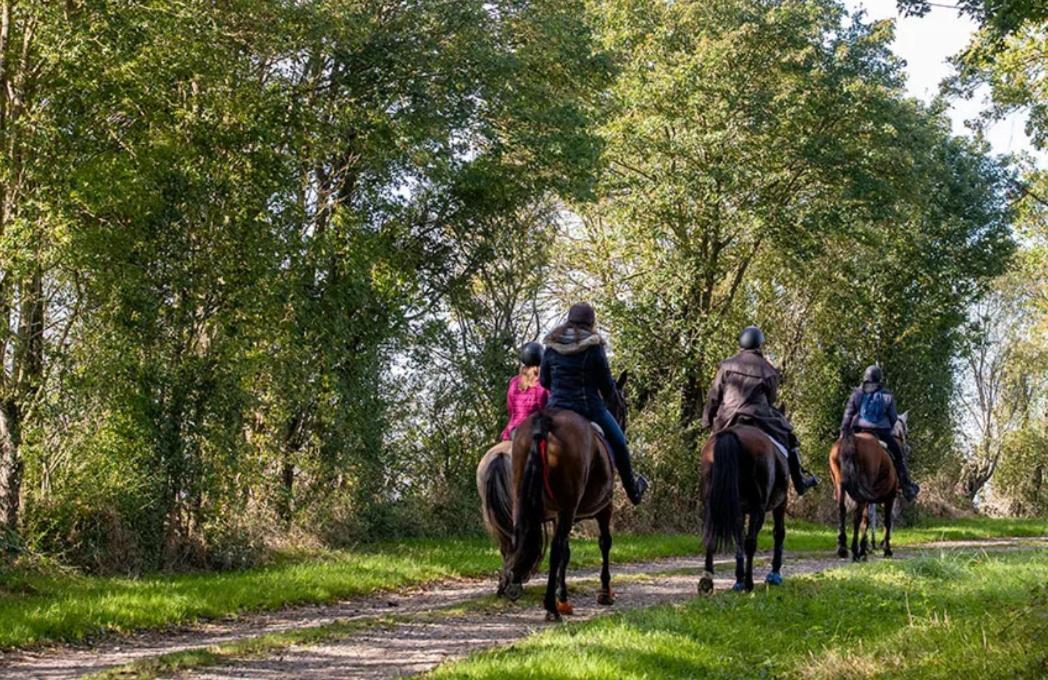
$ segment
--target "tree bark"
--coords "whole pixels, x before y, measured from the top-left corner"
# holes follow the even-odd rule
[[[21,413],[16,401],[9,400],[0,405],[0,521],[4,530],[17,534],[20,503],[23,463],[20,454],[21,432]]]

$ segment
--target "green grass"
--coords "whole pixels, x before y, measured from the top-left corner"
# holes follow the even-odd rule
[[[469,538],[410,540],[377,544],[350,551],[334,551],[307,558],[286,556],[270,566],[242,571],[218,573],[164,574],[138,578],[93,577],[63,572],[40,573],[21,571],[0,572],[0,649],[56,641],[77,641],[103,634],[153,628],[240,613],[278,608],[294,604],[321,603],[444,578],[473,577],[492,573],[501,566],[497,550],[486,537]],[[616,561],[631,561],[695,553],[697,538],[686,534],[616,536],[614,551]],[[575,566],[599,564],[600,555],[594,539],[573,541],[572,561]]]
[[[1048,536],[1048,518],[1032,518],[1026,519],[976,517],[959,519],[928,520],[916,526],[893,529],[893,547],[912,546],[937,541],[977,540],[1005,537],[1029,537]],[[801,520],[787,519],[785,546],[787,551],[802,552],[817,552],[831,550],[836,546],[836,528]],[[758,542],[761,550],[771,549],[771,519],[769,515]],[[847,526],[849,541],[852,535],[850,513]],[[882,536],[883,529],[879,522],[877,530],[878,539]]]
[[[872,563],[797,578],[774,590],[762,585],[752,594],[723,593],[711,598],[697,598],[679,605],[637,610],[580,624],[564,624],[507,648],[479,653],[464,661],[439,668],[430,676],[436,680],[483,678],[617,679],[624,678],[863,678],[1007,678],[1048,676],[1048,586],[1048,555],[1043,551],[981,553],[949,551],[936,556]]]
[[[284,556],[267,567],[224,573],[160,574],[137,578],[96,577],[55,570],[44,573],[22,570],[0,571],[0,648],[23,647],[55,641],[80,641],[106,634],[157,628],[199,620],[306,603],[321,603],[446,578],[491,575],[500,565],[497,550],[486,537],[469,538],[411,540],[373,544],[354,550]],[[944,538],[986,538],[996,536],[1048,534],[1048,520],[999,520],[980,519],[946,522],[898,532],[897,546]],[[616,563],[699,553],[697,537],[689,534],[657,534],[653,535],[616,535],[612,555]],[[791,551],[830,551],[834,546],[834,529],[793,520],[788,524],[787,549]],[[578,567],[600,563],[595,539],[573,540],[572,565]],[[771,539],[765,529],[762,545]]]

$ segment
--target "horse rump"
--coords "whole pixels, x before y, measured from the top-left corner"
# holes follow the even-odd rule
[[[838,448],[838,456],[841,473],[841,484],[848,498],[854,501],[867,502],[875,500],[875,495],[862,472],[859,462],[858,442],[854,432],[845,432],[841,437]]]
[[[511,460],[507,454],[501,453],[492,457],[481,475],[482,507],[485,523],[490,533],[497,538],[512,541],[513,531],[511,479],[512,471]]]
[[[542,410],[532,416],[531,439],[530,447],[516,501],[516,511],[513,524],[513,550],[507,567],[515,582],[522,582],[536,571],[543,557],[546,541],[544,529],[545,511],[542,451],[547,445],[553,422],[548,412]]]

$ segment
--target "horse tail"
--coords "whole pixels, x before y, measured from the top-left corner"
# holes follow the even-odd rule
[[[483,485],[483,496],[482,500],[485,521],[491,531],[500,535],[507,539],[512,539],[513,526],[512,509],[512,497],[510,488],[511,468],[509,456],[505,455],[495,455],[491,460],[484,474]]]
[[[727,431],[717,435],[714,446],[712,471],[706,507],[706,515],[704,525],[704,542],[708,549],[712,547],[714,551],[718,551],[726,544],[730,545],[735,539],[738,519],[741,513],[739,482],[739,457],[742,451],[741,443],[735,432]]]
[[[531,445],[524,468],[523,477],[519,484],[513,533],[513,551],[509,561],[509,571],[519,581],[526,580],[536,569],[542,558],[545,544],[543,532],[545,513],[542,451],[548,444],[548,438],[552,425],[552,419],[544,410],[534,414],[531,433]]]
[[[838,449],[838,455],[841,473],[841,484],[847,494],[855,501],[864,502],[874,497],[872,492],[862,474],[859,464],[859,457],[856,436],[852,433],[847,433],[842,435]]]

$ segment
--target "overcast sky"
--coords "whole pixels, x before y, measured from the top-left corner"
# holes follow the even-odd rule
[[[895,52],[907,62],[908,88],[911,95],[927,100],[932,99],[938,91],[939,83],[953,71],[947,60],[966,45],[975,25],[970,19],[958,15],[956,11],[937,7],[923,18],[900,17],[894,0],[844,0],[849,9],[865,9],[870,19],[896,18]],[[1014,116],[993,126],[988,132],[988,139],[996,153],[1006,153],[1023,151],[1034,152],[1023,130],[1023,117]],[[955,101],[950,112],[955,133],[968,134],[964,121],[975,117],[983,107],[983,102],[977,98],[970,101]],[[1041,165],[1048,164],[1048,154],[1037,154]]]

